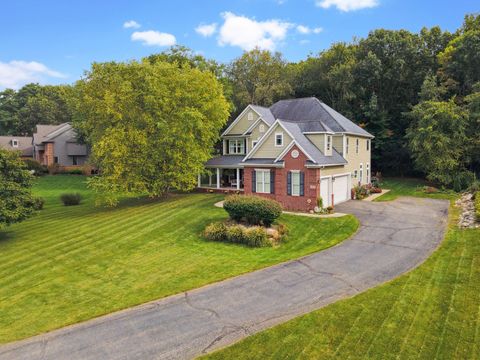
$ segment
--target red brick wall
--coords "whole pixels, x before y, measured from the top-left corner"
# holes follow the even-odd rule
[[[320,169],[309,169],[304,167],[307,158],[295,145],[284,158],[285,164],[285,168],[271,168],[270,170],[275,172],[275,194],[271,194],[253,193],[256,195],[277,200],[281,203],[285,210],[309,211],[314,209],[319,191]],[[298,170],[303,171],[305,175],[304,182],[304,196],[295,196],[287,195],[287,173],[292,170]],[[244,192],[247,196],[252,194],[252,173],[256,167],[245,167],[244,172]],[[291,157],[291,153],[294,149],[298,150],[300,154],[298,158],[295,159]]]

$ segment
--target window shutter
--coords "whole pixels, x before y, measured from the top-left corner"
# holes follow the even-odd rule
[[[228,156],[229,152],[230,144],[230,140],[226,140],[226,153]]]
[[[256,191],[256,171],[254,170],[252,170],[252,192],[255,193]]]
[[[304,196],[304,172],[300,172],[300,196]]]
[[[275,193],[275,170],[270,170],[270,193],[273,194]]]
[[[244,142],[244,152],[246,155],[247,151],[247,140],[245,137]]]
[[[290,170],[287,174],[287,195],[291,195],[292,191],[291,190],[292,186],[291,188],[291,173]]]

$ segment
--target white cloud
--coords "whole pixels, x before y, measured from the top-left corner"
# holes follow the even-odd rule
[[[371,8],[379,5],[379,0],[316,0],[316,6],[324,8],[329,8],[333,6],[340,10],[345,12],[358,10],[365,8]]]
[[[12,88],[16,89],[30,82],[45,82],[46,78],[50,77],[55,78],[66,78],[67,76],[59,72],[49,69],[48,67],[41,63],[33,61],[28,62],[24,61],[14,61],[7,62],[0,62],[0,88]]]
[[[307,26],[302,25],[298,25],[296,28],[299,33],[304,34],[309,34],[311,31],[311,29]]]
[[[313,28],[311,28],[307,26],[301,25],[297,25],[296,29],[297,31],[298,32],[302,34],[308,34],[312,33],[317,34],[323,31],[323,28],[319,27]]]
[[[243,16],[238,16],[230,12],[226,12],[222,14],[224,22],[220,29],[220,34],[218,40],[220,45],[238,46],[244,50],[251,50],[256,47],[267,50],[274,50],[280,41],[284,40],[288,31],[293,25],[289,23],[278,20],[257,21]]]
[[[174,35],[168,33],[164,33],[152,30],[147,31],[138,31],[134,32],[131,36],[131,41],[140,41],[143,45],[150,46],[172,46],[176,44],[176,39]]]
[[[300,44],[303,45],[310,43],[310,40],[308,40],[304,39],[300,41]]]
[[[196,27],[195,30],[197,33],[205,37],[207,37],[211,36],[215,33],[217,28],[217,24],[215,23],[211,23],[213,24],[202,24]]]
[[[130,21],[126,21],[123,25],[124,28],[132,28],[137,29],[141,27],[141,25],[135,21],[133,20],[128,20]]]

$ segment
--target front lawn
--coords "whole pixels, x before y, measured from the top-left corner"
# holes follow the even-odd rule
[[[249,248],[237,245],[208,242],[199,237],[207,223],[226,218],[226,213],[212,204],[222,199],[223,195],[205,194],[174,195],[163,201],[144,199],[125,199],[117,209],[95,208],[92,193],[85,187],[84,176],[56,176],[42,177],[35,187],[35,193],[46,199],[45,209],[31,219],[12,226],[0,233],[0,343],[12,341],[190,289],[304,255],[330,247],[349,237],[357,228],[359,222],[352,216],[330,219],[316,219],[282,214],[281,221],[291,229],[288,241],[277,248]],[[64,207],[58,197],[65,192],[80,192],[84,199],[81,205]]]
[[[424,180],[415,178],[386,178],[381,182],[381,187],[385,189],[391,190],[373,201],[390,201],[395,199],[399,196],[406,196],[425,197],[441,199],[451,199],[454,195],[453,191],[444,190],[446,191],[440,190],[436,193],[426,193],[423,191],[423,187],[432,185]]]
[[[440,248],[418,268],[390,282],[367,291],[352,298],[341,301],[248,338],[224,350],[208,355],[209,359],[356,359],[360,358],[369,359],[480,359],[480,229],[461,230],[456,226],[459,212],[452,202],[448,232]],[[394,194],[414,194],[416,185],[409,181],[394,189]],[[388,181],[392,188],[400,180]]]

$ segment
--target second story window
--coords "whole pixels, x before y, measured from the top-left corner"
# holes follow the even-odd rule
[[[358,155],[359,151],[359,139],[356,139],[356,152]]]
[[[276,133],[275,136],[275,147],[276,145],[278,147],[283,146],[283,133]]]
[[[229,140],[229,154],[244,154],[245,152],[245,141],[242,139],[236,139],[234,140]]]
[[[12,139],[12,147],[18,147],[19,145],[18,144],[18,140],[16,139]]]

